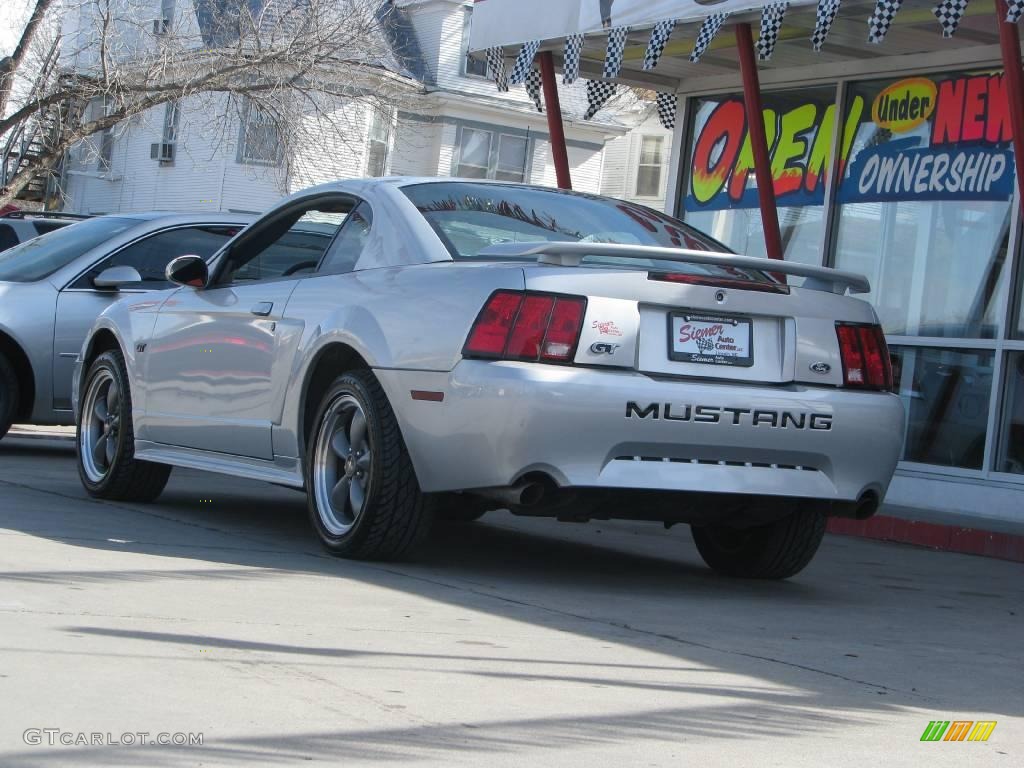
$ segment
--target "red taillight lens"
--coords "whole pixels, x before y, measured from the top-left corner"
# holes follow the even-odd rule
[[[541,347],[555,301],[554,297],[527,295],[522,303],[511,334],[505,349],[506,356],[514,358],[537,359],[540,353]]]
[[[844,386],[855,388],[885,390],[891,390],[893,385],[891,363],[886,342],[881,328],[876,325],[848,324],[837,324],[837,333],[843,367]]]
[[[581,298],[572,298],[558,297],[555,302],[541,350],[541,361],[567,362],[572,360],[575,354],[587,302]]]
[[[550,362],[571,362],[575,354],[587,301],[580,297],[567,297],[527,292],[497,291],[488,300],[471,330],[463,351],[464,356]]]
[[[484,357],[502,357],[509,335],[523,299],[523,294],[518,292],[498,291],[492,295],[480,313],[475,322],[465,346],[465,352]]]

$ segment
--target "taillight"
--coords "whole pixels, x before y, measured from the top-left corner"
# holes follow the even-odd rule
[[[887,346],[881,326],[875,325],[837,323],[836,327],[843,369],[844,386],[854,388],[882,390],[891,390],[893,386],[892,368]]]
[[[540,293],[500,290],[491,295],[475,321],[463,350],[464,356],[498,359],[552,362],[572,362],[577,347],[587,299]]]

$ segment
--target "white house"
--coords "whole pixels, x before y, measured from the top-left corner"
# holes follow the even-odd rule
[[[521,84],[502,94],[485,75],[485,65],[466,56],[473,3],[468,0],[390,0],[381,4],[381,27],[395,58],[389,67],[411,84],[413,94],[390,117],[363,104],[347,104],[338,111],[343,130],[311,132],[304,141],[291,141],[293,152],[287,161],[276,145],[272,127],[262,122],[259,113],[237,98],[224,96],[193,97],[158,107],[82,144],[69,153],[62,182],[66,210],[91,214],[149,210],[217,210],[259,212],[292,191],[331,179],[381,175],[463,176],[513,180],[554,186],[555,176],[545,120]],[[670,131],[661,128],[651,108],[606,106],[591,122],[581,119],[586,106],[584,81],[568,86],[559,84],[573,189],[610,194],[664,209]],[[155,15],[194,25],[196,16],[194,0],[153,0]],[[81,20],[65,19],[65,36],[73,36]]]

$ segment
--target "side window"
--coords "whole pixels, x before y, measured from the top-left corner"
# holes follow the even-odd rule
[[[372,213],[368,204],[364,202],[359,204],[347,218],[337,237],[327,253],[318,272],[325,274],[335,274],[349,272],[353,270],[368,240],[372,224]]]
[[[224,266],[215,282],[219,285],[277,279],[314,271],[352,209],[354,202],[351,198],[339,198],[325,199],[321,197],[304,205],[299,205],[279,213],[263,223],[254,225],[248,236],[232,247]]]
[[[241,226],[198,226],[165,230],[144,238],[124,248],[96,265],[71,285],[72,288],[93,288],[92,280],[105,269],[116,266],[132,266],[141,274],[142,280],[137,287],[149,290],[157,290],[170,287],[164,276],[166,265],[174,258],[181,255],[194,254],[209,259],[226,241],[240,230]]]
[[[0,251],[10,248],[19,243],[19,239],[13,228],[9,225],[5,224],[0,224]]]
[[[37,234],[41,235],[68,225],[71,222],[65,221],[34,220],[32,224]]]

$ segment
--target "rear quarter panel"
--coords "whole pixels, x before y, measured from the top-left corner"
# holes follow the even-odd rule
[[[521,265],[484,265],[445,262],[412,266],[363,270],[339,275],[312,276],[301,281],[289,300],[285,315],[303,329],[295,343],[294,358],[281,426],[274,431],[275,453],[282,456],[299,457],[299,433],[304,405],[303,394],[319,354],[332,344],[344,344],[356,350],[373,369],[396,369],[429,372],[448,372],[460,361],[462,347],[471,325],[490,294],[499,288],[522,289],[525,283]],[[408,393],[390,392],[384,380],[385,391],[394,406],[401,426],[403,419],[401,403],[408,401]]]

